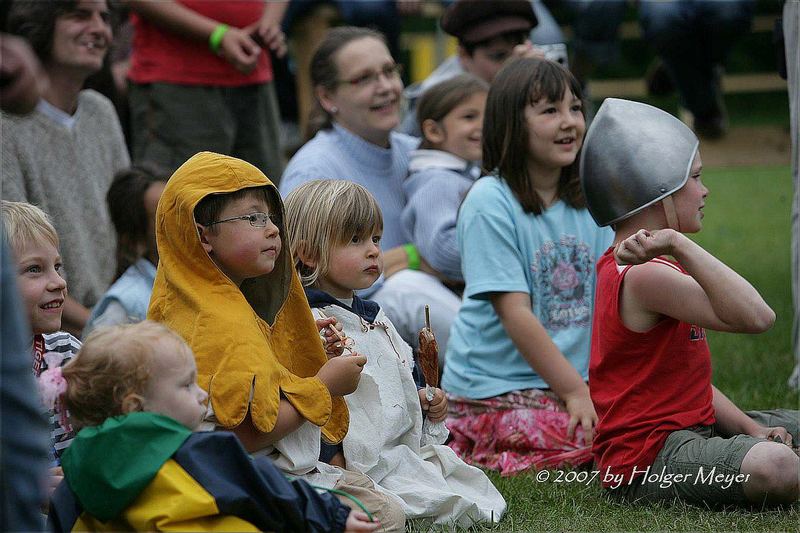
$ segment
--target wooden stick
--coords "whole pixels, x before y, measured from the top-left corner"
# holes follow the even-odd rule
[[[425,304],[425,318],[426,326],[430,331],[431,329],[430,316],[430,312],[429,305]]]
[[[347,349],[348,351],[352,353],[352,349],[346,344],[346,337],[337,329],[331,324],[326,327],[334,333],[341,343],[343,349]],[[323,319],[328,318],[322,310],[318,308],[317,310]]]

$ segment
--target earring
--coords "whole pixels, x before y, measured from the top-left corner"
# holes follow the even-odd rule
[[[338,111],[338,107],[334,106],[331,106],[330,110],[328,111],[332,114],[337,114],[339,110]]]

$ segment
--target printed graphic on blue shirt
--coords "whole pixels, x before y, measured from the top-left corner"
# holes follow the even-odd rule
[[[533,294],[538,295],[538,301],[533,302],[535,313],[547,330],[553,332],[575,327],[586,327],[590,325],[593,288],[593,271],[595,259],[589,246],[572,235],[562,235],[558,242],[546,241],[536,252],[534,261],[531,265],[534,289]]]

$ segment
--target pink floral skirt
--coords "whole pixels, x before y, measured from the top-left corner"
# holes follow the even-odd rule
[[[577,427],[573,438],[567,438],[569,417],[564,404],[554,393],[535,389],[528,389],[486,399],[474,400],[448,394],[449,409],[446,423],[452,438],[448,445],[467,463],[485,468],[499,471],[504,476],[510,476],[532,468],[538,470],[581,465],[592,461],[591,447],[584,444],[582,427]]]

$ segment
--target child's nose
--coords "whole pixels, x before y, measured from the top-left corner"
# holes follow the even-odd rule
[[[578,119],[573,113],[568,112],[562,115],[564,117],[562,121],[562,128],[567,129],[571,128],[576,126]]]
[[[267,235],[271,237],[276,235],[279,234],[279,229],[275,223],[270,219],[268,219],[268,221],[265,227],[265,231]]]
[[[48,282],[48,289],[52,291],[63,291],[66,287],[66,282],[64,278],[55,270],[50,276]]]

